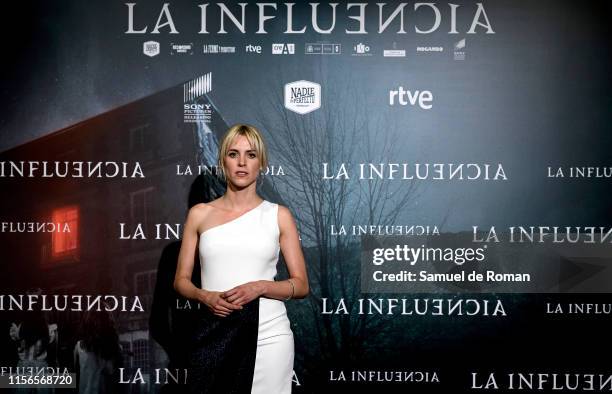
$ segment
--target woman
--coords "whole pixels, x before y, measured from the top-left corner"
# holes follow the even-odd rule
[[[226,132],[219,149],[219,165],[226,180],[227,190],[223,196],[207,204],[198,204],[190,209],[185,223],[174,286],[182,296],[205,304],[207,308],[197,320],[188,379],[192,391],[211,393],[290,393],[294,354],[293,337],[283,300],[305,297],[309,291],[306,269],[295,222],[288,208],[260,198],[256,192],[257,179],[268,165],[266,148],[258,129],[247,125],[235,125]],[[196,248],[200,256],[202,288],[197,288],[191,281]],[[288,268],[289,279],[281,281],[274,280],[280,250]]]

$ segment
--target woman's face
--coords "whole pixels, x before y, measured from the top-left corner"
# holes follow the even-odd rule
[[[226,171],[225,175],[228,182],[231,182],[237,186],[245,187],[256,181],[260,167],[260,162],[256,151],[251,146],[247,138],[242,135],[238,135],[230,145],[226,155],[224,158],[224,163]]]

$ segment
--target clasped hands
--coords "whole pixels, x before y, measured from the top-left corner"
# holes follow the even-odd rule
[[[235,310],[239,310],[243,309],[243,305],[255,299],[263,294],[263,285],[257,281],[254,282],[248,282],[223,292],[201,290],[200,295],[200,302],[203,302],[213,314],[221,317],[225,317]]]

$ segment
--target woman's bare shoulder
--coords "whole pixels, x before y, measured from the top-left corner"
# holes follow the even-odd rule
[[[205,214],[211,210],[215,209],[218,201],[218,199],[216,199],[206,203],[200,203],[193,205],[191,209],[190,208],[190,212],[192,212],[192,210],[195,215],[201,214]]]
[[[285,215],[289,214],[290,215],[291,213],[289,209],[289,208],[284,205],[280,204],[277,203],[278,207],[278,211],[279,215]]]
[[[199,203],[192,206],[188,212],[187,221],[192,221],[197,228],[199,228],[209,215],[211,211],[215,209],[210,203]]]
[[[211,209],[209,203],[200,203],[193,205],[190,209],[188,213],[190,215],[198,216],[204,214],[209,210]]]
[[[281,228],[292,225],[294,223],[294,219],[293,215],[288,207],[285,206],[280,204],[276,204],[278,205],[278,222]]]

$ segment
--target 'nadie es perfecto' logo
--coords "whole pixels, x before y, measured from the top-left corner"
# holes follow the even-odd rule
[[[286,108],[301,115],[317,110],[321,107],[321,87],[318,83],[302,80],[285,84],[284,92],[284,103]]]

